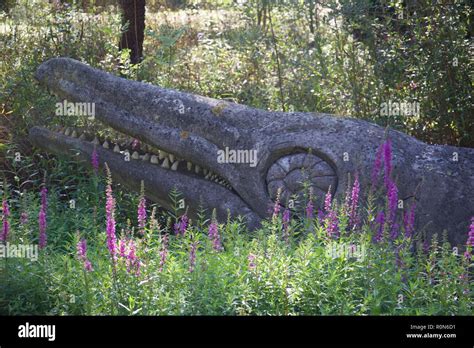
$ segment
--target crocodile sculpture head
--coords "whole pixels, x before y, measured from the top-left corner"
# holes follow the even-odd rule
[[[399,196],[406,204],[415,199],[418,213],[417,228],[430,234],[447,230],[452,244],[465,244],[469,219],[474,213],[474,149],[426,144],[398,131],[388,130],[361,120],[316,113],[265,111],[226,101],[217,100],[117,77],[68,58],[54,58],[43,63],[37,70],[36,79],[58,97],[69,101],[94,103],[96,118],[107,126],[141,141],[141,147],[127,155],[122,144],[114,144],[114,140],[99,141],[70,130],[59,132],[36,126],[29,131],[32,144],[55,153],[74,154],[88,162],[95,146],[102,166],[106,161],[115,178],[132,189],[139,190],[141,180],[145,183],[147,197],[166,208],[171,208],[169,193],[174,187],[183,194],[191,216],[195,215],[201,205],[209,211],[216,207],[218,219],[225,220],[228,215],[242,216],[251,228],[258,226],[261,219],[268,215],[268,210],[275,198],[277,190],[281,187],[281,201],[285,205],[290,196],[303,190],[302,181],[310,182],[319,203],[328,189],[337,196],[343,196],[350,174],[358,173],[363,190],[370,185],[370,175],[377,149],[387,135],[391,139],[393,148],[394,170],[399,188]],[[233,163],[242,154],[245,163]]]

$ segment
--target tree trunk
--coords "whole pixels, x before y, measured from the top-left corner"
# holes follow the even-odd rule
[[[139,63],[143,57],[143,46],[145,22],[145,0],[120,0],[120,6],[122,10],[122,25],[127,27],[123,33],[120,41],[119,48],[120,50],[125,49],[130,49],[130,59],[133,64]]]

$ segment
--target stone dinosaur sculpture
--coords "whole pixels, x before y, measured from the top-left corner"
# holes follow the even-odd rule
[[[265,111],[226,101],[217,100],[117,77],[68,58],[53,58],[41,64],[36,73],[36,79],[58,97],[69,101],[95,103],[96,118],[106,125],[139,140],[143,144],[140,150],[130,150],[130,162],[125,161],[123,144],[113,144],[109,139],[103,143],[74,131],[57,132],[39,127],[30,129],[30,138],[33,144],[53,153],[74,154],[88,163],[95,146],[101,163],[107,162],[116,180],[134,190],[139,190],[141,179],[145,184],[148,198],[170,209],[169,191],[174,188],[183,193],[191,216],[195,215],[200,204],[210,211],[216,207],[218,219],[225,220],[229,211],[232,216],[241,215],[251,228],[258,226],[261,219],[267,216],[278,187],[282,187],[282,203],[302,190],[302,180],[309,180],[319,203],[329,187],[336,196],[343,197],[348,181],[348,174],[358,172],[363,192],[367,191],[376,151],[387,135],[392,141],[394,171],[399,189],[399,197],[407,203],[416,199],[417,211],[417,230],[425,229],[428,235],[446,230],[453,245],[465,244],[469,221],[474,212],[474,149],[426,144],[398,131],[384,129],[366,121],[317,113]],[[218,152],[227,149],[236,150],[254,150],[258,156],[254,166],[247,163],[218,163]]]

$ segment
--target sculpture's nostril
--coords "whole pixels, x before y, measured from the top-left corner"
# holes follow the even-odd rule
[[[337,186],[338,179],[336,174],[332,167],[324,160],[318,156],[310,153],[298,153],[283,156],[274,162],[269,169],[266,177],[268,192],[272,200],[276,199],[278,189],[282,189],[280,199],[282,205],[288,205],[289,200],[293,198],[300,199],[300,195],[304,193],[305,183],[312,188],[314,196],[323,197],[330,188],[333,194]],[[324,201],[320,198],[319,202]]]

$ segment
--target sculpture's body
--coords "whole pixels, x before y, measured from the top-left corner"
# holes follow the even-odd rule
[[[347,186],[348,174],[358,172],[363,190],[370,184],[370,175],[376,152],[385,137],[385,130],[379,126],[360,120],[315,113],[285,113],[260,110],[241,105],[180,92],[116,77],[70,59],[58,58],[42,63],[37,72],[36,78],[58,96],[70,101],[95,103],[97,118],[109,126],[161,151],[154,156],[150,153],[126,162],[122,153],[113,152],[114,144],[110,144],[108,149],[98,146],[100,162],[107,162],[117,180],[138,191],[143,179],[148,197],[170,209],[169,191],[174,187],[184,194],[190,215],[196,214],[200,204],[207,209],[217,208],[217,217],[222,220],[227,217],[227,209],[233,216],[242,215],[250,226],[257,226],[261,218],[265,217],[275,195],[277,187],[283,186],[282,201],[286,202],[289,194],[300,191],[302,177],[310,181],[320,202],[329,187],[340,197]],[[428,234],[448,230],[450,241],[455,244],[465,244],[469,219],[474,213],[474,149],[428,145],[398,131],[387,131],[393,145],[394,171],[399,188],[399,197],[407,203],[415,198],[417,207],[417,229],[425,227]],[[53,152],[69,153],[72,148],[85,160],[89,161],[94,145],[88,141],[36,127],[29,132],[33,143]],[[255,167],[245,163],[218,163],[218,151],[226,149],[256,151],[257,161]]]

